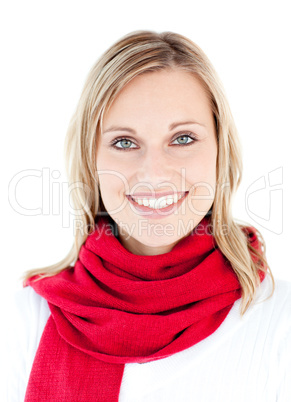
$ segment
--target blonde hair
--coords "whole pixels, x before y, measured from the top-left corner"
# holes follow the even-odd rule
[[[241,147],[234,122],[223,87],[210,61],[201,49],[189,39],[177,33],[139,30],[129,33],[112,45],[99,59],[89,73],[77,107],[70,123],[65,141],[65,154],[66,168],[69,184],[82,183],[82,188],[76,187],[72,194],[72,200],[75,210],[79,211],[77,217],[82,226],[75,234],[74,243],[66,257],[57,263],[46,267],[26,271],[21,278],[25,280],[35,275],[40,275],[37,280],[43,277],[52,276],[71,266],[76,262],[80,248],[90,233],[94,230],[97,213],[104,210],[98,188],[98,177],[95,177],[96,165],[96,152],[104,115],[122,88],[137,75],[167,69],[181,69],[191,73],[201,82],[210,100],[217,131],[218,154],[217,159],[217,188],[212,207],[211,224],[215,229],[214,236],[220,250],[229,261],[238,278],[242,288],[241,315],[245,313],[255,296],[257,287],[260,283],[259,271],[269,272],[272,279],[274,293],[274,279],[266,259],[266,246],[262,234],[256,229],[257,235],[261,244],[261,252],[251,246],[247,236],[242,229],[244,226],[234,221],[231,210],[233,196],[242,180],[242,162]],[[224,235],[224,225],[228,226],[229,234]],[[83,192],[84,187],[88,198]]]

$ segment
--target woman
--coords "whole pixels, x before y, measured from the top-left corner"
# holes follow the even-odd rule
[[[24,331],[24,340],[17,350],[16,362],[23,370],[12,372],[11,400],[40,401],[263,401],[291,401],[291,312],[291,284],[284,281],[275,281],[266,260],[264,240],[257,229],[234,222],[231,209],[232,198],[241,181],[242,161],[239,141],[231,113],[221,84],[209,60],[199,47],[183,36],[170,32],[136,31],[123,37],[104,53],[90,72],[68,132],[66,142],[67,169],[70,182],[77,185],[73,195],[78,230],[72,250],[61,262],[50,267],[33,270],[25,274],[24,289],[16,296],[24,323],[21,329],[20,319],[16,332]]]

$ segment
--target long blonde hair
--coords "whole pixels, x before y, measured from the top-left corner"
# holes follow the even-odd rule
[[[83,185],[76,187],[71,195],[74,208],[78,213],[76,218],[81,225],[74,235],[74,243],[66,257],[57,263],[46,267],[29,270],[23,274],[22,279],[25,280],[35,275],[40,275],[39,279],[54,275],[71,266],[76,262],[81,247],[87,237],[94,229],[97,213],[105,209],[101,202],[96,173],[96,152],[104,115],[122,88],[132,79],[138,75],[164,69],[181,69],[192,73],[202,84],[209,98],[217,130],[218,155],[217,160],[217,188],[212,207],[211,224],[215,229],[214,234],[218,247],[231,264],[237,276],[242,288],[241,315],[245,313],[255,296],[256,290],[260,282],[259,271],[268,271],[272,279],[274,293],[274,279],[266,259],[266,246],[262,234],[256,229],[257,235],[261,243],[261,253],[251,246],[246,235],[242,229],[244,225],[234,221],[231,210],[233,196],[242,180],[242,158],[240,141],[223,87],[210,61],[201,49],[189,39],[179,34],[171,32],[158,33],[153,31],[137,30],[126,35],[111,46],[98,60],[89,73],[77,107],[69,126],[65,141],[65,155],[66,169],[69,185],[79,183]],[[224,234],[224,226],[228,226],[229,235]],[[257,257],[256,262],[250,255]]]

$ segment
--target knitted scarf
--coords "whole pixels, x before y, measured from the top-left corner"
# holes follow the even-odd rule
[[[25,398],[25,402],[44,401],[118,401],[120,388],[125,364],[134,362],[143,363],[164,358],[188,348],[209,336],[221,325],[236,300],[241,297],[241,286],[230,264],[218,247],[214,237],[209,231],[209,217],[205,216],[197,227],[186,237],[182,239],[167,253],[151,256],[135,255],[122,246],[108,217],[102,216],[80,249],[76,264],[51,277],[46,277],[34,282],[35,276],[25,282],[24,286],[30,285],[40,295],[47,300],[51,314],[44,329],[31,371]],[[260,244],[253,227],[244,227],[245,232],[252,246],[259,250]],[[266,274],[262,273],[261,282]]]

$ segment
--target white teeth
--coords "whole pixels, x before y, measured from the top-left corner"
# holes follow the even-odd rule
[[[134,198],[132,197],[134,201],[138,203],[139,205],[143,205],[153,209],[161,209],[166,207],[175,203],[185,195],[183,194],[173,194],[175,195],[161,197],[157,199],[155,198]]]
[[[169,197],[168,196],[166,201],[168,206],[169,205],[170,205],[174,203],[174,202],[173,198]]]
[[[149,201],[149,206],[150,208],[154,208],[155,204],[155,200],[151,199]]]
[[[167,204],[167,202],[166,197],[164,197],[157,199],[157,200],[155,204],[155,208],[159,209],[164,208]]]

